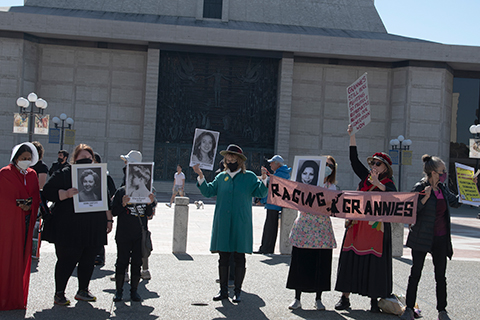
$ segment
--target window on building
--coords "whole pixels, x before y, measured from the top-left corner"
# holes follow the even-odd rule
[[[203,17],[204,18],[221,19],[222,17],[222,10],[223,0],[204,0]]]

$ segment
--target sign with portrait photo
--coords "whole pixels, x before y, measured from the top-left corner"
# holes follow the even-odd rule
[[[129,203],[150,203],[149,195],[152,193],[153,177],[154,162],[143,163],[137,162],[139,163],[127,163],[126,170],[126,179],[125,183],[126,191],[126,195],[130,197]]]
[[[325,168],[327,161],[326,156],[295,156],[291,180],[306,184],[317,186],[324,186]]]
[[[470,139],[469,142],[469,158],[474,158],[479,159],[480,157],[480,139]]]
[[[72,164],[72,187],[78,189],[79,193],[73,196],[75,213],[79,213],[100,211],[104,211],[108,210],[107,176],[107,163],[93,163],[91,164]]]
[[[199,168],[209,170],[213,170],[216,153],[218,145],[219,137],[219,132],[196,128],[195,132],[190,161],[190,168],[197,164],[200,164]]]

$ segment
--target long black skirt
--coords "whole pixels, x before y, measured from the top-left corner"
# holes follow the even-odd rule
[[[359,255],[352,251],[341,251],[339,260],[336,285],[335,290],[342,292],[348,292],[355,293],[372,298],[387,297],[392,293],[392,251],[391,228],[390,223],[384,223],[383,250],[382,256],[378,257],[372,254],[363,255]]]
[[[300,248],[293,246],[292,250],[290,267],[286,287],[292,289],[299,290],[303,292],[316,292],[331,291],[331,279],[332,249],[312,249]]]

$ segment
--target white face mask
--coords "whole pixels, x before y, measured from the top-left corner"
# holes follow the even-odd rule
[[[326,166],[325,171],[325,177],[331,176],[329,175],[332,173],[332,169],[330,167]]]
[[[23,170],[26,170],[30,165],[31,161],[27,160],[22,160],[24,161],[19,161],[17,162],[17,166]]]

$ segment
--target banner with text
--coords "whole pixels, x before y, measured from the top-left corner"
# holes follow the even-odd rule
[[[269,184],[268,203],[279,206],[294,209],[312,214],[344,218],[354,220],[392,222],[414,224],[416,219],[417,201],[418,193],[396,192],[373,192],[351,191],[337,191],[301,183],[294,181],[284,179],[271,175]]]
[[[460,194],[460,202],[471,205],[476,206],[480,206],[480,195],[477,186],[473,180],[474,174],[474,168],[459,163],[455,163],[458,193]]]
[[[367,73],[364,73],[363,75],[347,88],[348,111],[349,117],[349,124],[351,124],[353,129],[352,134],[356,133],[358,131],[367,125],[371,120],[371,116],[369,98],[367,78]]]

